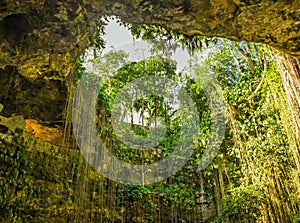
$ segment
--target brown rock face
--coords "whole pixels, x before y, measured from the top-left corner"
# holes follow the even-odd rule
[[[16,66],[20,73],[29,77],[36,77],[44,71],[57,71],[61,76],[65,76],[69,73],[72,62],[76,56],[80,55],[89,44],[88,38],[89,34],[89,25],[85,8],[81,4],[74,1],[3,1],[0,7],[0,37],[1,41],[0,66],[3,68],[8,65]]]
[[[265,0],[206,0],[202,1],[196,0],[178,0],[174,1],[168,0],[127,0],[123,1],[113,0],[96,1],[86,0],[81,1],[33,0],[19,1],[5,0],[0,3],[0,33],[1,46],[0,63],[2,68],[8,65],[17,66],[21,73],[27,76],[36,76],[39,69],[57,70],[64,76],[68,74],[70,65],[74,60],[90,44],[89,37],[93,30],[94,20],[104,14],[120,16],[124,21],[134,24],[144,23],[161,25],[171,30],[191,36],[196,35],[217,36],[237,40],[243,40],[267,43],[291,55],[300,56],[300,39],[299,35],[300,21],[300,2],[296,0],[283,1]]]
[[[0,90],[0,103],[3,107],[1,113],[1,115],[8,117],[12,115],[21,115],[25,118],[35,118],[33,119],[48,121],[54,124],[61,123],[64,118],[64,111],[66,104],[68,92],[66,81],[57,78],[58,74],[56,71],[42,73],[38,78],[34,78],[25,77],[18,72],[18,68],[16,67],[7,66],[5,69],[0,69]]]
[[[48,142],[54,145],[59,146],[65,147],[69,147],[69,146],[64,138],[62,130],[58,128],[52,128],[46,127],[38,123],[38,121],[33,119],[28,119],[25,121],[25,125],[24,130],[31,135],[42,140],[46,142]]]
[[[291,55],[300,56],[299,40],[300,16],[300,2],[296,0],[287,1],[261,0],[178,0],[174,1],[168,0],[151,0],[129,1],[129,0],[122,3],[117,1],[111,1],[104,7],[107,13],[115,14],[120,16],[126,21],[132,23],[137,23],[158,24],[166,27],[176,32],[183,33],[189,36],[198,35],[223,37],[235,40],[243,40],[266,43]],[[96,9],[101,6],[93,1],[89,1]]]

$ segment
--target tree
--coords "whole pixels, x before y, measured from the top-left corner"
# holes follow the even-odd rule
[[[290,123],[291,112],[286,109],[287,103],[280,75],[275,63],[272,59],[270,50],[264,46],[246,43],[236,43],[224,41],[219,52],[212,53],[206,62],[217,77],[223,89],[227,104],[228,129],[222,153],[215,162],[220,165],[215,174],[214,188],[216,203],[220,202],[219,197],[223,198],[220,206],[218,222],[226,222],[226,218],[230,222],[271,222],[275,220],[282,222],[296,222],[300,219],[298,215],[299,201],[299,177],[294,175],[298,168],[300,160],[295,131],[295,123]],[[279,199],[280,206],[276,204]]]
[[[185,167],[173,176],[163,181],[150,185],[127,186],[118,184],[117,191],[118,206],[125,206],[129,216],[134,215],[133,209],[142,210],[147,218],[152,218],[155,222],[159,218],[157,214],[153,214],[154,208],[158,210],[170,210],[166,218],[176,220],[196,222],[204,219],[201,214],[202,208],[197,209],[193,208],[199,195],[199,190],[203,193],[203,186],[197,188],[198,183],[197,172],[197,165],[205,146],[202,143],[208,139],[210,121],[208,103],[204,93],[200,85],[185,74],[176,72],[176,63],[167,59],[158,56],[154,56],[137,62],[126,62],[126,55],[120,51],[111,51],[106,54],[100,56],[95,60],[98,64],[94,67],[109,67],[113,64],[116,69],[111,75],[102,75],[100,86],[100,92],[98,96],[97,112],[97,125],[104,147],[121,160],[133,164],[139,164],[147,167],[147,164],[155,163],[169,156],[176,147],[180,137],[187,137],[182,132],[182,126],[186,123],[182,123],[183,116],[189,113],[185,111],[184,115],[178,113],[183,112],[178,107],[178,98],[172,103],[171,97],[180,97],[171,92],[167,100],[157,95],[146,95],[141,98],[137,98],[131,107],[122,108],[121,119],[116,121],[122,124],[117,128],[113,128],[112,123],[114,123],[113,109],[116,102],[116,98],[122,88],[132,82],[154,74],[157,77],[163,77],[174,80],[187,89],[196,104],[197,109],[202,122],[199,132],[199,143],[197,143],[195,154]],[[140,139],[149,140],[151,145],[155,139],[159,143],[145,150],[137,150]],[[165,127],[166,131],[156,139],[151,138],[151,131],[155,131],[162,123]],[[113,55],[120,55],[117,57],[119,62],[108,60]],[[86,74],[87,76],[82,80],[94,79],[93,75]],[[130,171],[125,174],[134,178],[136,173]],[[126,105],[127,97],[122,96],[123,101],[121,105]],[[185,144],[180,145],[182,150],[186,149]],[[162,170],[165,171],[173,166],[167,166]],[[144,205],[135,207],[136,203]],[[131,99],[134,94],[129,94]],[[137,118],[141,121],[137,124]],[[130,135],[134,135],[133,141]],[[154,173],[151,177],[157,177]],[[124,174],[122,171],[117,174]],[[152,197],[159,197],[156,200]],[[134,91],[139,89],[129,89]],[[213,212],[209,206],[208,209]]]

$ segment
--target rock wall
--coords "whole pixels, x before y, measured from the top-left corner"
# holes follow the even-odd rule
[[[134,0],[116,1],[106,0],[102,1],[78,0],[59,1],[55,0],[30,0],[23,1],[3,0],[0,6],[0,67],[15,66],[24,76],[35,77],[46,71],[58,71],[60,75],[65,76],[70,72],[70,66],[79,55],[90,45],[95,19],[104,15],[116,15],[121,17],[125,22],[137,25],[142,23],[160,25],[175,32],[182,33],[188,36],[200,35],[224,37],[229,39],[262,42],[269,44],[291,55],[300,56],[299,20],[300,16],[300,2],[296,0],[282,1],[267,0],[263,1],[237,0],[208,0],[204,1],[192,0],[178,0],[174,1],[164,0]]]

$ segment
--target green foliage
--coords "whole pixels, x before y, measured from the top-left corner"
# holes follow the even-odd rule
[[[217,218],[214,222],[223,222],[224,219],[231,219],[237,221],[237,219],[240,221],[251,221],[249,220],[255,221],[259,220],[260,214],[260,208],[266,201],[265,195],[261,185],[242,185],[242,186],[234,188],[228,191],[228,195],[222,200],[222,205],[223,205],[221,214]]]
[[[126,63],[128,56],[125,52],[121,50],[119,51],[114,50],[110,50],[108,53],[102,54],[98,56],[92,61],[94,66],[97,73],[101,78],[106,80],[113,76],[118,70],[121,66],[122,65]]]
[[[224,171],[227,179],[222,179],[226,184],[221,186],[226,194],[223,198],[220,212],[216,222],[233,221],[248,221],[253,222],[260,221],[264,211],[273,202],[280,200],[290,206],[294,205],[271,188],[269,184],[276,184],[274,179],[279,178],[284,181],[287,188],[291,181],[289,173],[294,168],[291,160],[292,156],[283,118],[283,112],[287,112],[282,103],[286,103],[281,80],[276,64],[271,59],[270,51],[263,46],[257,44],[239,43],[234,43],[224,40],[222,45],[216,46],[219,52],[210,54],[205,64],[209,67],[217,78],[222,88],[227,102],[228,114],[228,128],[222,150],[223,154],[218,157],[219,162],[226,164],[226,170],[219,169],[216,176],[220,177],[220,171]],[[281,218],[275,211],[269,215],[276,219]],[[205,174],[213,175],[214,171],[208,169]],[[211,188],[216,187],[216,182],[210,182]],[[280,188],[288,194],[290,189]]]
[[[97,53],[101,52],[105,45],[105,42],[103,38],[103,35],[105,35],[105,26],[106,26],[108,21],[106,16],[103,16],[103,17],[95,21],[94,27],[95,29],[94,33],[90,36],[90,39],[91,45],[94,50],[94,54],[96,57]]]
[[[185,213],[193,211],[196,204],[196,198],[195,194],[199,188],[193,182],[193,177],[197,175],[197,168],[209,134],[210,116],[209,106],[203,90],[198,82],[190,78],[186,74],[176,72],[176,63],[172,61],[156,56],[137,62],[127,62],[127,55],[120,51],[111,51],[104,55],[100,55],[95,61],[95,68],[101,70],[108,69],[101,77],[100,91],[98,97],[98,106],[97,113],[99,120],[98,130],[99,130],[102,140],[107,147],[115,156],[124,161],[136,164],[149,163],[156,162],[170,154],[177,144],[180,132],[180,119],[176,114],[176,110],[166,103],[163,98],[158,96],[148,95],[135,101],[134,105],[129,112],[130,115],[135,112],[141,115],[143,121],[143,125],[139,125],[132,123],[128,123],[133,134],[140,137],[147,138],[149,129],[154,117],[161,117],[167,127],[165,136],[160,139],[160,144],[152,150],[148,151],[137,151],[133,148],[127,146],[117,139],[111,124],[110,112],[116,96],[121,88],[133,81],[145,76],[154,75],[168,78],[181,83],[190,94],[195,103],[198,110],[202,128],[199,131],[199,142],[196,149],[197,151],[185,167],[174,176],[167,180],[153,185],[142,186],[130,186],[118,185],[117,194],[118,201],[122,204],[127,202],[134,203],[144,200],[146,206],[151,209],[155,208],[158,204],[153,202],[152,196],[158,196],[165,207],[169,206],[177,210],[181,210]],[[150,222],[154,221],[152,215],[148,213],[146,217]]]
[[[110,117],[106,115],[109,114],[115,97],[120,89],[127,84],[143,76],[154,75],[163,76],[169,78],[174,78],[177,74],[174,72],[176,67],[174,63],[171,63],[164,59],[155,57],[139,62],[126,63],[110,76],[102,78],[102,82],[99,97],[99,115],[101,120],[101,126],[98,127],[101,131],[103,140],[112,139],[114,140],[114,148],[108,148],[116,153],[116,156],[127,161],[131,160],[149,162],[153,162],[152,158],[145,153],[141,153],[137,154],[134,149],[129,148],[116,139],[116,137],[113,133],[112,128],[109,121]],[[166,156],[176,144],[178,136],[178,123],[177,119],[172,120],[170,113],[176,112],[171,107],[166,105],[161,97],[149,95],[137,100],[129,115],[133,115],[133,112],[139,112],[142,116],[145,127],[132,124],[131,129],[135,134],[139,131],[141,137],[147,137],[146,133],[150,127],[154,117],[160,116],[168,126],[167,133],[166,132],[167,137],[161,140],[163,149],[161,148],[157,149],[157,158],[153,159],[156,160],[161,156]],[[117,54],[119,59],[114,62],[114,68],[117,68],[120,63],[125,63],[123,58],[127,56],[121,52],[110,51],[107,55],[98,58],[101,59],[101,64],[96,66],[110,67],[111,60],[107,60],[107,58],[113,57]]]
[[[25,209],[26,200],[19,195],[27,186],[26,177],[27,172],[31,164],[28,159],[28,155],[25,148],[19,138],[15,135],[14,135],[11,142],[7,142],[6,140],[0,140],[0,200],[0,220],[3,221],[10,219],[13,222],[20,222],[22,214],[22,209]]]
[[[128,215],[127,222],[133,222],[132,216],[141,214],[147,222],[160,222],[156,214],[163,209],[172,210],[172,217],[179,222],[201,222],[188,220],[191,215],[199,214],[199,210],[209,206],[207,202],[214,201],[218,212],[215,222],[260,222],[265,210],[269,211],[268,215],[277,221],[278,213],[282,212],[288,215],[283,222],[299,222],[299,195],[289,172],[296,172],[282,114],[286,106],[283,96],[281,79],[276,66],[266,48],[258,44],[234,43],[226,40],[215,42],[215,52],[210,54],[202,67],[197,68],[198,73],[210,71],[218,80],[223,90],[228,110],[228,120],[225,140],[217,157],[205,171],[199,172],[197,168],[210,135],[211,115],[209,104],[198,77],[191,79],[184,74],[176,72],[176,62],[157,56],[137,62],[128,62],[128,55],[122,51],[113,50],[102,55],[104,27],[107,21],[101,20],[96,21],[96,33],[90,38],[95,54],[94,64],[97,71],[97,75],[87,74],[82,60],[78,60],[76,81],[93,82],[100,80],[100,89],[98,97],[97,118],[97,128],[106,148],[121,160],[135,164],[154,163],[169,155],[176,145],[181,132],[180,119],[176,113],[176,109],[166,103],[161,96],[148,95],[135,101],[133,107],[129,109],[128,114],[140,113],[144,123],[140,126],[132,121],[124,125],[125,130],[130,129],[131,133],[146,140],[156,116],[166,123],[166,133],[160,140],[160,144],[151,151],[137,151],[118,140],[114,132],[110,113],[119,90],[127,84],[144,76],[153,75],[167,77],[180,83],[190,94],[197,107],[200,121],[198,138],[196,142],[196,151],[183,168],[174,175],[163,181],[150,185],[140,185],[136,186],[116,184],[95,175],[78,156],[65,158],[71,151],[58,152],[49,146],[36,145],[29,159],[27,150],[30,146],[22,141],[22,137],[14,137],[12,142],[0,140],[0,220],[22,221],[25,215],[31,216],[32,220],[40,210],[53,214],[64,208],[66,217],[72,213],[77,216],[82,215],[91,222],[111,222],[110,218],[116,220],[120,216]],[[136,37],[155,41],[158,50],[174,49],[179,46],[187,46],[191,49],[204,47],[214,42],[204,37],[190,37],[170,32],[162,27],[156,26],[142,25],[131,30]],[[208,201],[199,196],[203,191],[209,195]],[[30,200],[32,207],[24,207]],[[135,222],[143,222],[139,217]],[[288,212],[281,208],[288,207]]]
[[[211,43],[215,43],[217,39],[215,38],[210,38],[203,36],[189,36],[168,30],[161,26],[154,25],[150,25],[142,24],[142,25],[131,27],[131,31],[132,35],[138,38],[142,38],[142,39],[151,41],[152,43],[156,43],[156,46],[161,46],[160,50],[165,50],[166,48],[170,50],[175,50],[177,46],[186,47],[191,50],[201,49],[207,46]],[[159,44],[162,42],[163,40],[163,44]]]

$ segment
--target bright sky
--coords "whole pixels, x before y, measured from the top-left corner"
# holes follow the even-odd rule
[[[107,48],[109,48],[112,46],[114,46],[116,48],[123,45],[134,42],[133,41],[133,37],[128,29],[122,26],[119,26],[116,22],[115,20],[111,20],[106,28],[106,34],[104,38],[106,40],[107,44]]]
[[[145,59],[151,56],[150,49],[153,47],[148,43],[140,39],[135,39],[127,28],[123,26],[118,24],[115,19],[110,19],[109,23],[105,28],[106,35],[103,37],[106,42],[105,48],[103,52],[105,53],[109,51],[113,48],[118,51],[118,50],[122,50],[129,54],[129,61],[140,61]],[[189,61],[191,58],[189,52],[185,50],[179,48],[174,52],[172,54],[171,59],[177,62],[177,71],[189,70]],[[204,58],[206,57],[209,50],[205,50],[201,53],[196,55],[198,64],[202,64]],[[86,68],[91,72],[95,72],[91,64],[86,63]],[[93,59],[93,54],[88,52],[87,60]]]
[[[112,46],[117,50],[123,50],[127,53],[129,53],[129,59],[132,61],[137,61],[151,56],[150,50],[151,48],[150,44],[140,39],[135,40],[128,29],[124,27],[117,24],[115,20],[111,20],[106,28],[106,34],[104,38],[106,42],[106,47],[105,51],[109,51]],[[177,61],[178,66],[180,70],[187,65],[188,61],[190,57],[187,51],[179,49],[172,55],[171,59]]]

